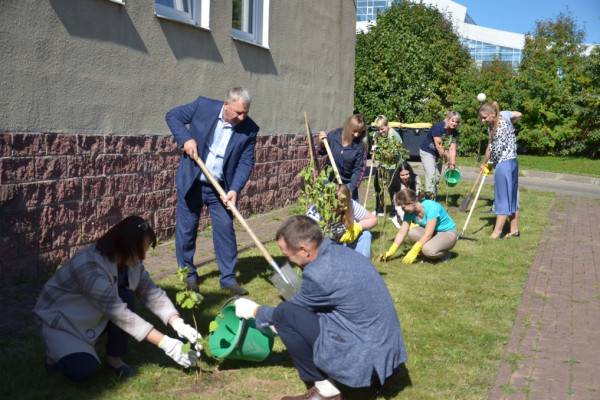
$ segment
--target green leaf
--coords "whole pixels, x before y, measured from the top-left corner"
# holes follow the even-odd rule
[[[182,353],[186,353],[190,352],[191,348],[191,344],[189,343],[184,343],[182,347]]]

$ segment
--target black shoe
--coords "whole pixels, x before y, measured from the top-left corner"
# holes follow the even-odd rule
[[[198,280],[199,280],[197,276],[191,276],[186,279],[186,287],[187,289],[192,291],[199,292]]]
[[[131,377],[135,376],[137,372],[135,368],[125,364],[119,367],[113,367],[107,364],[108,368],[114,371],[118,378],[123,379],[131,378]]]
[[[242,288],[239,284],[236,283],[230,286],[223,287],[223,289],[228,290],[232,295],[239,296],[244,296],[249,294],[249,293],[246,289]]]
[[[520,231],[517,231],[513,233],[507,233],[504,237],[504,239],[515,238],[519,238],[520,236]]]

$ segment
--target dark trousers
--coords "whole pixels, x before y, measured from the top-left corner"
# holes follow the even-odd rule
[[[292,359],[301,379],[306,382],[313,382],[327,379],[327,376],[315,366],[313,358],[313,346],[320,332],[318,315],[309,310],[288,302],[282,302],[275,310],[273,314],[273,323],[279,335]]]
[[[193,260],[196,248],[196,240],[200,214],[203,206],[206,205],[211,219],[213,244],[217,262],[220,272],[220,281],[221,287],[228,287],[236,284],[235,273],[234,269],[237,261],[237,246],[232,214],[221,201],[218,194],[209,183],[200,182],[197,179],[187,193],[177,192],[176,225],[176,255],[179,268],[189,268],[188,277],[196,277],[197,273]]]
[[[99,370],[100,365],[95,357],[88,353],[80,353],[70,354],[60,359],[52,368],[52,369],[62,373],[68,379],[78,382],[91,377]],[[107,336],[106,355],[116,357],[123,357],[127,352],[129,335],[113,323],[109,322],[104,332]],[[128,284],[124,286],[119,285],[119,296],[127,305],[134,312],[135,302],[134,292],[129,289]],[[126,274],[127,270],[119,267],[119,284],[123,280],[127,282]],[[125,278],[121,277],[125,274]]]

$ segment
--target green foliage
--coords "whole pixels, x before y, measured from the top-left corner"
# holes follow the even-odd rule
[[[194,291],[188,290],[183,290],[176,293],[176,302],[181,308],[186,309],[193,309],[199,306],[203,300],[203,296],[199,293]]]
[[[315,179],[313,172],[313,164],[311,160],[308,165],[299,172],[299,176],[303,178],[304,184],[300,197],[300,202],[306,211],[310,206],[314,205],[318,211],[321,217],[320,225],[325,235],[330,235],[333,226],[340,222],[340,216],[338,212],[339,204],[337,197],[336,183],[329,181],[329,177],[332,169],[328,166],[321,170],[319,176]]]
[[[523,114],[519,141],[527,152],[537,154],[551,153],[565,155],[572,154],[578,150],[577,142],[581,141],[575,110],[576,101],[583,88],[581,81],[585,72],[582,68],[584,59],[582,54],[584,32],[578,29],[575,20],[569,15],[561,14],[554,20],[538,21],[534,34],[527,36],[523,53],[523,57],[517,81],[521,92],[520,110]]]
[[[405,160],[409,159],[410,155],[407,149],[398,141],[389,135],[385,136],[377,134],[373,134],[373,159],[385,168],[390,169],[396,168],[398,164]]]
[[[596,48],[586,57],[583,44],[584,33],[569,14],[560,14],[553,20],[538,21],[534,32],[526,36],[522,62],[518,70],[513,70],[512,65],[499,60],[477,67],[453,30],[450,22],[437,10],[421,4],[401,2],[378,15],[377,24],[367,33],[357,34],[355,80],[355,107],[369,120],[381,113],[401,122],[436,122],[450,109],[460,112],[462,117],[459,152],[463,154],[475,153],[487,144],[487,130],[480,124],[477,113],[480,105],[476,98],[479,92],[485,93],[489,101],[497,101],[502,109],[520,111],[524,115],[517,125],[519,153],[538,154],[600,156],[600,49]]]
[[[407,122],[431,122],[441,118],[444,110],[450,107],[449,96],[458,81],[462,71],[471,64],[469,53],[462,45],[450,22],[436,9],[420,4],[409,2],[402,2],[392,6],[385,12],[378,15],[376,25],[372,27],[368,33],[357,34],[356,51],[355,84],[355,108],[364,114],[367,120],[373,120],[377,114],[384,114],[392,120]]]
[[[186,266],[186,268],[179,268],[176,273],[176,275],[180,283],[184,284],[184,289],[177,291],[175,295],[177,305],[183,309],[191,310],[194,326],[197,332],[198,328],[196,320],[195,311],[198,311],[200,306],[204,299],[204,297],[199,293],[186,288],[186,281],[189,270]],[[191,350],[191,343],[187,342],[182,347],[182,352],[186,353]],[[198,339],[198,343],[204,348],[208,348],[208,340]],[[199,367],[196,372],[199,374]]]
[[[478,93],[485,93],[488,98],[499,102],[503,109],[518,110],[518,98],[519,92],[516,82],[516,74],[510,65],[498,59],[479,68],[473,65],[463,71],[460,79],[460,83],[451,94],[450,101],[453,105],[452,109],[461,113],[460,140],[459,151],[464,154],[476,153],[479,146],[484,147],[487,143],[487,130],[480,122],[478,115],[478,110],[481,104],[476,97]]]

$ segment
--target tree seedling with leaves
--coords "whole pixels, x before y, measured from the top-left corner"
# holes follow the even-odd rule
[[[186,288],[186,281],[189,269],[187,268],[179,268],[176,274],[180,282],[184,284],[184,289],[180,290],[176,293],[176,302],[179,307],[186,310],[189,310],[192,316],[194,327],[198,332],[198,327],[197,320],[195,315],[204,299],[200,293]],[[186,353],[192,349],[192,345],[200,344],[204,349],[208,349],[208,343],[203,339],[198,339],[198,343],[193,343],[185,342],[181,350]],[[198,366],[197,370],[197,377],[200,370]]]
[[[379,166],[377,170],[378,177],[381,187],[388,190],[394,173],[400,163],[409,158],[409,152],[401,143],[390,136],[384,136],[375,133],[372,138],[374,145],[372,149],[372,156]],[[383,253],[386,240],[385,236],[385,219],[384,219],[380,241],[380,252]],[[386,209],[385,198],[385,194],[382,198],[382,205],[384,211]]]
[[[308,165],[300,171],[299,176],[303,178],[304,186],[300,197],[300,201],[304,209],[308,210],[310,206],[315,206],[321,216],[319,223],[325,235],[330,236],[334,235],[334,231],[340,223],[339,206],[339,202],[337,196],[337,187],[335,182],[328,181],[332,169],[328,166],[321,170],[319,175],[315,178],[313,171],[313,164],[311,160]]]

